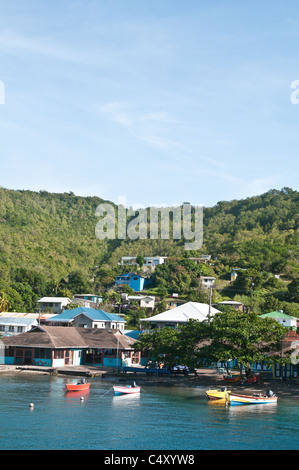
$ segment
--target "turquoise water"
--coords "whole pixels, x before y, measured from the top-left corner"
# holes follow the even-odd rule
[[[57,377],[1,374],[0,379],[0,450],[166,450],[248,450],[259,449],[294,450],[299,448],[299,400],[280,398],[277,405],[260,405],[228,407],[207,401],[204,387],[185,388],[159,387],[148,386],[143,387],[140,396],[128,396],[114,397],[111,388],[113,384],[99,378],[91,379],[91,389],[81,402],[82,392],[74,395],[65,393],[65,383],[71,379]],[[31,402],[35,403],[33,409],[28,408]]]

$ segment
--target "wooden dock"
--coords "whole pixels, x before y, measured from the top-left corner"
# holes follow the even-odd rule
[[[7,366],[0,366],[0,373],[3,372],[9,373],[10,372],[21,372],[36,373],[54,375],[81,376],[79,377],[104,377],[110,375],[114,375],[116,371],[114,368],[110,368],[91,366],[75,366],[53,367],[49,367],[26,365],[11,365]]]

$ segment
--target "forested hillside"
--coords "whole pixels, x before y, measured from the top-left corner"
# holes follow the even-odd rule
[[[183,240],[98,240],[95,235],[95,229],[98,219],[95,214],[96,207],[104,201],[97,197],[79,197],[72,193],[55,194],[46,192],[18,191],[0,188],[0,295],[3,309],[7,308],[20,311],[34,311],[37,299],[42,295],[71,294],[81,291],[104,293],[113,287],[114,276],[124,271],[117,263],[124,255],[165,256],[171,257],[167,267],[157,269],[154,278],[154,290],[164,294],[176,291],[187,298],[198,298],[198,277],[206,272],[217,277],[216,298],[250,297],[248,278],[255,278],[256,306],[260,311],[265,300],[274,307],[281,302],[299,302],[296,285],[299,274],[298,264],[299,252],[299,193],[290,189],[272,190],[260,196],[226,202],[219,202],[216,206],[204,209],[204,244],[199,252],[185,252]],[[196,266],[186,258],[204,253],[212,255],[212,265]],[[230,271],[234,266],[248,270],[234,283],[230,283]],[[280,274],[280,279],[275,279],[274,274]]]

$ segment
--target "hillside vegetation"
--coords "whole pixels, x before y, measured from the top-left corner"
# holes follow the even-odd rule
[[[105,201],[97,197],[79,197],[72,193],[55,194],[46,192],[18,191],[0,188],[0,310],[35,311],[38,297],[46,295],[70,295],[84,291],[106,294],[114,287],[114,276],[125,271],[118,263],[122,256],[136,255],[151,256],[166,256],[170,258],[166,266],[159,266],[155,271],[152,292],[163,298],[174,292],[189,300],[207,300],[207,293],[199,288],[199,275],[214,275],[217,279],[216,288],[213,293],[213,302],[229,298],[239,299],[259,312],[269,311],[281,308],[299,317],[298,279],[299,275],[298,261],[299,255],[299,193],[291,189],[272,190],[262,195],[241,200],[221,201],[216,206],[204,209],[204,243],[201,251],[185,252],[183,240],[117,240],[100,240],[96,238],[95,228],[99,219],[95,213],[96,207]],[[211,265],[196,265],[188,257],[199,257],[201,253],[212,255]],[[230,282],[230,272],[233,267],[244,268],[235,282]]]

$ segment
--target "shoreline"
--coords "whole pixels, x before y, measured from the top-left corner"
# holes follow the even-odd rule
[[[299,398],[299,384],[292,380],[284,380],[264,377],[262,383],[256,383],[248,385],[243,385],[225,382],[222,375],[211,369],[198,369],[197,375],[191,374],[187,376],[170,376],[166,377],[152,376],[147,376],[143,374],[125,373],[117,373],[115,370],[106,368],[84,367],[84,366],[75,368],[65,367],[60,369],[38,368],[31,366],[12,366],[0,365],[0,379],[2,374],[21,374],[75,377],[79,376],[84,377],[100,378],[105,381],[109,382],[126,383],[134,381],[140,385],[152,386],[175,387],[179,386],[188,388],[197,387],[202,387],[207,389],[225,387],[229,390],[246,395],[251,395],[254,393],[263,393],[270,388],[278,397]]]

